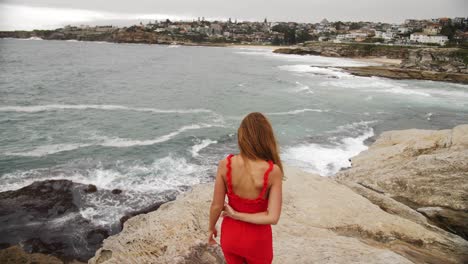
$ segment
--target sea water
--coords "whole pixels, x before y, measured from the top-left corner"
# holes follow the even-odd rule
[[[258,111],[266,114],[272,124],[281,148],[281,156],[285,164],[295,166],[327,177],[350,165],[348,159],[366,149],[375,136],[386,130],[415,128],[426,129],[444,129],[468,122],[468,85],[441,82],[406,80],[393,80],[375,77],[355,77],[341,70],[339,66],[360,66],[369,64],[349,59],[275,54],[269,49],[198,47],[78,42],[3,39],[0,43],[0,191],[15,190],[38,180],[55,179],[68,179],[79,183],[92,184],[105,189],[121,189],[125,195],[125,200],[94,199],[80,212],[84,217],[103,225],[114,223],[126,212],[140,209],[152,204],[167,191],[182,191],[195,184],[213,181],[218,161],[231,153],[238,153],[236,133],[241,120],[249,112]]]

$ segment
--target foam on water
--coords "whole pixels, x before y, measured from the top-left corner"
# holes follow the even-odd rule
[[[367,92],[371,92],[388,93],[404,95],[412,95],[428,97],[432,95],[426,91],[418,89],[414,89],[409,88],[407,84],[387,79],[376,77],[361,77],[353,76],[353,78],[348,78],[330,81],[321,82],[317,85],[324,87],[330,87],[358,89]]]
[[[15,156],[23,156],[40,157],[66,151],[70,151],[85,147],[96,146],[111,147],[122,148],[138,146],[145,146],[152,145],[168,141],[180,134],[186,131],[190,130],[194,130],[213,127],[222,127],[222,125],[201,123],[202,124],[195,124],[184,126],[170,133],[161,136],[154,139],[146,140],[141,140],[121,138],[116,137],[112,138],[104,136],[94,137],[99,140],[98,142],[88,143],[80,143],[58,144],[40,146],[30,150],[19,152],[9,152],[3,153],[4,155]]]
[[[296,82],[297,87],[294,91],[298,93],[299,93],[303,92],[312,94],[314,93],[308,85],[305,85],[297,81]]]
[[[67,110],[85,110],[89,109],[102,110],[122,110],[143,112],[162,113],[175,113],[182,114],[205,113],[212,113],[213,111],[206,109],[160,109],[152,108],[130,107],[118,105],[66,105],[52,104],[50,105],[22,106],[6,106],[0,107],[0,112],[22,112],[31,113],[48,111]]]
[[[277,60],[295,62],[304,62],[311,63],[308,65],[323,66],[338,66],[347,67],[360,66],[364,66],[381,65],[377,63],[359,61],[355,60],[346,58],[340,58],[326,57],[311,55],[301,55],[283,54],[275,53],[270,49],[258,49],[256,50],[243,50],[235,52],[235,53],[243,55],[248,55],[261,56]]]
[[[349,159],[354,156],[367,149],[367,147],[363,142],[374,135],[373,129],[367,126],[366,130],[361,131],[361,135],[354,137],[346,137],[339,139],[332,137],[330,139],[331,144],[326,144],[310,143],[300,144],[295,146],[287,147],[282,154],[285,163],[295,166],[310,172],[317,173],[323,176],[331,176],[343,168],[346,168],[351,166]],[[365,124],[360,122],[357,124],[351,124],[346,126],[338,127],[337,130],[344,129],[354,129],[355,127]]]
[[[294,115],[303,113],[308,112],[327,112],[330,110],[314,109],[307,108],[303,109],[300,109],[283,112],[276,112],[266,113],[266,115]]]
[[[299,73],[309,73],[317,75],[334,76],[332,77],[341,78],[345,77],[349,78],[353,78],[354,76],[340,69],[331,67],[319,67],[300,64],[302,65],[283,65],[278,67],[279,69],[292,72]]]
[[[219,143],[215,140],[207,139],[203,139],[205,140],[199,141],[197,142],[199,143],[193,146],[192,147],[190,151],[192,155],[192,157],[197,157],[199,156],[199,152],[203,149],[209,146],[209,145]]]
[[[5,152],[4,155],[14,156],[35,157],[39,157],[48,155],[61,152],[74,150],[80,148],[91,146],[93,144],[77,143],[72,143],[68,144],[58,144],[46,145],[40,146],[28,151],[20,152]]]
[[[124,164],[117,161],[113,168],[105,168],[101,166],[85,170],[78,170],[73,168],[65,169],[38,169],[27,171],[20,171],[2,175],[2,184],[0,188],[0,192],[19,189],[36,181],[65,179],[78,183],[95,185],[99,189],[111,190],[118,189],[124,191],[116,197],[97,193],[80,197],[83,206],[80,212],[82,216],[101,225],[110,225],[115,223],[127,212],[131,210],[137,210],[167,199],[167,192],[173,191],[178,192],[181,187],[191,186],[208,181],[215,168],[212,166],[192,163],[181,157],[170,155],[163,158],[157,159],[150,164]]]
[[[159,137],[155,139],[147,140],[137,140],[120,138],[116,138],[108,139],[98,145],[108,147],[124,147],[143,146],[152,145],[170,140],[179,134],[185,131],[189,130],[193,130],[212,127],[220,125],[204,124],[196,124],[192,125],[184,126],[168,134]]]

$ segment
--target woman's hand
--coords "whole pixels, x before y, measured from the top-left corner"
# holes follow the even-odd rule
[[[230,217],[234,219],[237,219],[237,211],[236,211],[227,203],[225,203],[224,206],[224,211],[222,212],[222,216],[225,217]]]
[[[216,228],[213,228],[209,230],[208,244],[211,245],[216,245],[217,243],[214,239],[216,236],[217,238],[217,232]]]

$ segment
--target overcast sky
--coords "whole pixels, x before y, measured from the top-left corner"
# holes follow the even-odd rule
[[[324,18],[333,21],[378,21],[396,23],[401,23],[407,18],[427,18],[468,16],[468,0],[319,0],[237,0],[233,1],[217,0],[167,0],[163,1],[151,0],[135,0],[129,1],[107,0],[77,0],[73,1],[59,0],[0,0],[0,29],[18,29],[53,28],[69,24],[101,24],[111,22],[119,24],[132,23],[137,20],[162,19],[166,17],[173,19],[189,19],[199,17],[204,17],[214,19],[225,19],[229,18],[243,20],[262,20],[266,17],[271,21],[318,22]]]

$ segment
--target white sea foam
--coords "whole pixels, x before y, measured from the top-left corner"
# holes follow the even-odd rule
[[[91,143],[80,143],[58,144],[40,146],[30,150],[18,152],[7,152],[3,155],[18,156],[23,156],[40,157],[57,153],[67,151],[75,150],[80,148],[93,146],[114,147],[121,148],[139,146],[145,146],[152,145],[168,141],[180,134],[186,131],[190,130],[194,130],[213,127],[221,127],[221,125],[215,124],[210,124],[203,123],[199,124],[195,124],[184,126],[170,133],[161,136],[154,139],[146,140],[141,140],[121,138],[116,137],[110,138],[105,136],[95,137],[99,141]]]
[[[166,198],[160,194],[169,191],[176,191],[183,186],[191,186],[208,181],[209,175],[213,173],[215,166],[201,165],[188,162],[185,158],[170,155],[156,160],[149,164],[121,164],[117,161],[115,167],[110,169],[101,166],[84,170],[69,169],[69,170],[51,168],[46,170],[39,169],[27,171],[19,171],[2,175],[2,185],[0,185],[0,191],[15,190],[31,184],[36,181],[65,179],[78,183],[95,185],[100,190],[108,190],[119,189],[124,191],[116,197],[102,192],[93,193],[80,197],[80,203],[82,207],[79,213],[84,217],[99,225],[109,225],[117,223],[122,216],[129,211],[137,210],[156,203]]]
[[[368,92],[390,93],[394,94],[413,95],[429,97],[432,95],[424,90],[413,89],[409,88],[407,84],[377,77],[355,77],[351,78],[329,81],[322,82],[317,85],[327,87],[333,86],[331,87],[346,88],[357,89]]]
[[[189,130],[193,130],[212,127],[214,126],[218,126],[220,125],[204,124],[196,124],[192,125],[184,126],[170,133],[151,140],[136,140],[132,139],[116,138],[108,139],[98,145],[109,147],[124,147],[143,146],[152,145],[170,140],[171,139],[185,131]]]
[[[272,50],[266,49],[258,49],[256,50],[252,50],[250,51],[246,50],[235,52],[238,54],[244,55],[248,55],[261,56],[277,60],[295,62],[309,63],[309,65],[320,66],[338,66],[347,67],[360,66],[364,66],[381,65],[377,63],[358,61],[352,59],[346,58],[336,58],[319,56],[311,55],[297,55],[285,54],[273,53]]]
[[[84,184],[92,184],[100,188],[110,190],[117,188],[124,190],[129,190],[143,192],[149,191],[156,192],[173,189],[179,186],[190,186],[198,183],[206,177],[208,172],[213,167],[204,165],[199,165],[187,162],[185,158],[170,155],[156,160],[152,163],[147,165],[142,164],[126,165],[120,165],[117,161],[116,168],[108,169],[99,167],[83,171],[70,170],[70,171],[59,170],[53,173],[39,169],[28,171],[20,171],[2,175],[2,179],[3,183],[0,187],[0,192],[22,188],[36,181],[49,180],[65,179]]]
[[[22,112],[31,113],[48,111],[67,110],[85,110],[89,109],[104,110],[122,110],[143,112],[164,113],[177,113],[181,114],[202,113],[212,113],[213,111],[206,109],[162,109],[150,108],[134,107],[130,107],[118,105],[69,105],[51,104],[49,105],[23,106],[6,106],[0,107],[0,112]]]
[[[294,91],[298,93],[303,92],[312,94],[314,93],[310,88],[308,85],[305,85],[301,83],[296,81],[296,85],[297,87]]]
[[[266,113],[266,115],[293,115],[308,112],[327,112],[330,110],[314,109],[304,108],[306,109],[290,110],[292,111],[282,112],[278,112]]]
[[[303,144],[295,146],[287,147],[282,154],[285,163],[302,168],[303,169],[310,172],[317,173],[323,176],[330,176],[338,172],[341,168],[345,168],[351,165],[349,161],[350,158],[367,149],[367,146],[365,146],[364,141],[374,135],[373,128],[369,128],[360,135],[356,137],[347,137],[340,140],[332,145],[325,145],[313,143],[309,144]]]
[[[44,40],[42,38],[38,37],[32,37],[28,38],[28,40]]]
[[[354,76],[340,69],[331,67],[319,67],[307,65],[301,65],[288,65],[278,66],[279,69],[292,72],[301,73],[309,73],[317,75],[332,76],[337,78],[341,78],[345,77],[349,78],[353,78]]]
[[[39,157],[57,153],[61,152],[74,150],[79,148],[91,146],[93,144],[77,143],[72,143],[70,144],[58,144],[46,145],[40,146],[28,151],[18,152],[7,152],[3,154],[5,155],[16,156],[35,157]]]
[[[205,139],[203,140],[197,144],[193,146],[192,145],[191,151],[190,151],[193,157],[195,157],[199,156],[199,152],[203,149],[212,144],[214,144],[219,143],[215,140]]]

